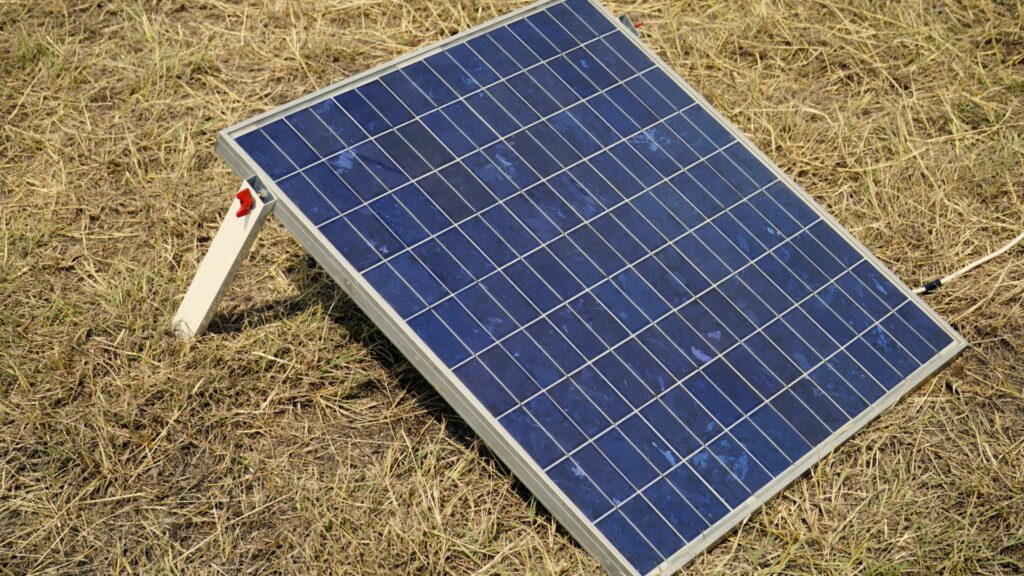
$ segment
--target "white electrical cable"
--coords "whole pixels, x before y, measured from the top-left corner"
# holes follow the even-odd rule
[[[1001,248],[961,268],[955,272],[939,279],[933,280],[913,290],[914,294],[927,294],[932,292],[938,288],[982,265],[995,258],[1000,256],[1008,251],[1024,239],[1024,232],[1023,232]]]

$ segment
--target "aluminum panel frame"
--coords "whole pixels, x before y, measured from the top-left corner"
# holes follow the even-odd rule
[[[218,134],[217,151],[241,179],[255,178],[278,199],[273,211],[301,244],[406,357],[498,457],[567,530],[609,573],[641,576],[626,559],[530,457],[445,364],[431,350],[387,302],[338,251],[237,143],[235,138],[341,92],[366,84],[398,67],[412,63],[478,35],[561,2],[557,0],[542,0],[312,93],[223,130]],[[848,231],[663,60],[599,2],[587,0],[676,83],[836,231],[953,339],[952,343],[818,445],[765,486],[647,574],[654,575],[672,573],[728,534],[732,529],[860,429],[955,358],[968,344],[961,336]]]

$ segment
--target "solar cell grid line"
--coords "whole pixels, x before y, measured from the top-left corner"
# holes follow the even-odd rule
[[[626,199],[619,203],[621,204],[619,205],[627,203],[629,199]],[[527,255],[529,254],[524,254],[524,256]],[[376,264],[375,266],[379,265],[380,264]],[[571,232],[571,231],[572,230],[568,231]],[[639,195],[638,193],[637,195]]]
[[[631,199],[626,199],[620,203],[620,205],[625,204]],[[555,240],[557,240],[558,237],[551,241],[552,242]],[[639,196],[639,194],[643,194],[639,192],[637,196]],[[529,254],[527,253],[528,254],[524,254],[524,256]],[[377,265],[381,265],[379,264],[374,264]],[[568,231],[566,232],[570,232],[572,231]],[[584,223],[586,223],[585,221]]]
[[[458,96],[446,105],[456,101],[464,101],[465,98],[484,91],[488,88],[504,81],[501,77],[489,84],[481,85],[465,95]],[[561,55],[556,55],[547,59],[530,65],[516,72],[516,75],[526,72],[533,68],[543,66],[546,62],[557,59]],[[601,41],[606,36],[616,33],[617,31],[613,30],[599,36],[588,40],[580,45],[585,47],[588,44]],[[395,127],[396,129],[422,118],[425,114],[414,116],[414,117]],[[364,142],[364,140],[356,140],[350,145],[354,147]],[[366,139],[371,139],[376,136],[372,136]],[[404,72],[399,71],[399,73],[404,75]],[[367,103],[372,105],[372,101]]]
[[[668,573],[708,546],[848,436],[956,355],[965,343],[712,107],[600,6],[589,0],[547,0],[222,131],[217,149],[244,178],[254,175],[280,201],[276,212],[288,228],[568,530],[612,572],[629,574]]]
[[[599,38],[595,40],[599,40],[602,38]],[[614,86],[609,86],[609,88],[613,87]],[[634,78],[636,77],[632,77],[630,78]],[[644,80],[645,82],[647,81],[645,80]],[[643,72],[642,70],[641,73]],[[599,64],[598,66],[600,66]],[[649,69],[648,68],[648,70],[649,70]],[[543,87],[542,86],[542,88],[543,88]],[[603,93],[603,90],[602,91]],[[372,107],[372,104],[371,105]],[[287,119],[286,118],[286,120],[287,120]],[[525,129],[525,128],[524,127],[524,129]]]
[[[716,437],[711,439],[707,444],[713,443],[718,438],[728,433],[735,426],[742,421],[738,421],[722,429]],[[668,474],[671,470],[663,472],[661,476],[652,480],[648,486],[657,482],[662,477]],[[688,458],[694,454],[690,454],[683,458],[676,466],[681,465],[686,462]],[[789,388],[784,388],[775,394],[772,398],[777,397],[785,392]],[[819,366],[823,365],[828,359],[823,359],[819,364]],[[771,400],[771,398],[765,400],[765,405],[766,407]],[[614,511],[614,508],[605,513],[606,516]],[[635,494],[630,496],[629,498],[634,497],[644,489],[642,489]],[[702,449],[700,447],[694,450],[694,453],[698,452]],[[833,355],[837,354],[842,351],[841,349],[834,352]],[[626,502],[623,502],[615,506],[617,508]],[[865,330],[862,334],[868,332],[870,328]],[[822,424],[828,426],[823,421]]]
[[[501,82],[500,79],[490,85],[481,87],[477,89],[473,92],[457,98],[452,102],[460,101],[464,101],[464,99],[471,96],[475,93],[481,92],[492,86]],[[414,117],[403,124],[395,127],[396,130],[402,127],[412,123],[423,118],[426,114]],[[358,140],[353,144],[348,148],[351,148],[357,146],[366,142],[367,141],[371,141],[381,135],[379,134],[372,137],[367,138],[364,140]],[[530,68],[537,66],[543,65],[545,62],[540,62],[533,65],[532,64]],[[527,129],[531,126],[529,125],[520,129],[513,133],[513,134],[523,130]],[[287,178],[285,177],[289,176],[295,173],[291,172],[279,179]],[[598,41],[602,38],[599,37],[592,40],[590,42]],[[459,161],[462,158],[457,158],[451,162]],[[468,156],[473,153],[471,152],[464,155],[463,157]],[[527,72],[528,68],[519,73]],[[322,122],[322,120],[318,116],[318,121]],[[288,118],[284,118],[285,122],[288,122]],[[296,171],[301,171],[301,168],[297,168]],[[342,113],[347,114],[342,108]],[[539,120],[534,123],[538,123],[542,120]],[[603,93],[603,90],[598,92],[599,93]],[[403,72],[399,71],[399,73],[404,74]],[[372,106],[372,102],[368,104]],[[444,166],[438,167],[443,168]],[[558,56],[554,57],[557,58]],[[338,136],[337,134],[334,135]]]
[[[630,416],[637,413],[641,410],[642,410],[644,406],[642,406],[637,408],[634,412],[629,414],[625,417],[621,418],[620,421],[624,420]],[[738,341],[734,346],[738,346],[743,343],[741,342],[743,341]],[[793,308],[795,308],[800,304],[799,303],[795,304],[794,304]],[[809,298],[813,297],[813,294],[807,296],[807,298]]]
[[[709,282],[710,286],[703,292],[706,292],[712,288],[714,288],[716,284],[712,283]],[[719,281],[719,283],[724,281],[730,277],[731,277],[731,275]],[[621,270],[624,270],[628,268],[628,266],[621,268]],[[688,234],[690,232],[687,232],[682,235]],[[682,303],[685,304],[689,302],[689,301]],[[685,258],[685,255],[682,256]],[[544,315],[542,315],[543,319]],[[699,296],[700,294],[696,295]],[[572,297],[568,298],[571,299]],[[658,319],[654,320],[657,321]],[[615,273],[611,274],[614,275],[614,274]]]
[[[369,201],[350,209],[347,213],[341,213],[319,225],[322,226],[326,225],[337,219],[342,217],[358,209],[363,207],[369,203]],[[577,165],[587,160],[606,150],[606,148],[602,148],[602,149],[579,161],[572,166]],[[453,164],[471,155],[473,153],[470,153],[461,158],[454,160],[450,163],[439,168],[440,169]],[[413,183],[423,179],[437,171],[436,171],[422,175],[418,179],[410,181]],[[504,198],[498,203],[501,203],[508,200],[508,198]],[[571,169],[571,166],[565,170]]]

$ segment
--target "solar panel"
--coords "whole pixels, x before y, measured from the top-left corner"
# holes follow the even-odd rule
[[[964,341],[608,12],[588,0],[565,0],[534,5],[223,131],[218,150],[243,177],[253,177],[280,202],[276,213],[293,233],[567,529],[613,573],[644,574],[672,571],[703,550],[856,430],[956,355]]]

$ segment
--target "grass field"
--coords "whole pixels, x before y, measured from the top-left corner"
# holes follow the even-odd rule
[[[0,574],[81,574],[91,573],[592,574],[599,569],[276,222],[265,228],[207,335],[187,346],[166,328],[238,182],[213,151],[217,130],[523,4],[497,1],[271,0],[90,1],[0,0]],[[1024,7],[1011,0],[776,1],[656,0],[610,5],[644,22],[643,37],[911,286],[951,271],[1016,236],[1024,219]],[[1024,568],[1024,247],[927,297],[973,344],[958,361],[882,416],[687,568],[688,573],[885,574],[1020,574]]]

